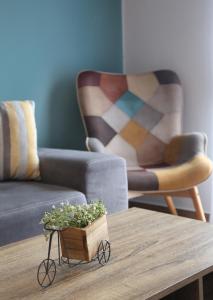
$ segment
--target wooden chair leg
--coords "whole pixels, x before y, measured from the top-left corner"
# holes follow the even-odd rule
[[[196,186],[194,187],[193,188],[189,190],[189,194],[192,199],[193,203],[195,209],[196,219],[206,222],[206,219],[202,204],[199,194],[198,188]]]
[[[168,195],[165,195],[164,197],[168,207],[170,211],[173,215],[177,215],[177,211],[174,204],[172,197]]]

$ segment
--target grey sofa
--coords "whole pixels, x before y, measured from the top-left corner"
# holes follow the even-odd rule
[[[128,204],[126,171],[125,161],[121,158],[115,156],[81,151],[48,149],[40,149],[39,152],[41,177],[41,181],[9,181],[0,183],[0,246],[38,234],[42,232],[42,228],[39,222],[44,211],[49,210],[53,204],[57,205],[66,200],[74,204],[79,204],[88,203],[93,200],[100,199],[104,202],[109,213],[111,213],[127,209]]]

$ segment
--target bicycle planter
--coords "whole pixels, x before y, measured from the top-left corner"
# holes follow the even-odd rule
[[[84,228],[77,228],[71,227],[61,230],[57,230],[49,228],[45,225],[46,230],[50,230],[50,234],[48,250],[48,255],[46,259],[41,262],[38,268],[37,274],[37,278],[39,285],[43,287],[47,287],[51,285],[55,279],[56,271],[56,264],[54,260],[50,258],[51,254],[52,239],[55,232],[57,232],[58,236],[58,257],[59,265],[61,265],[61,262],[69,264],[71,259],[79,260],[78,264],[85,262],[90,262],[96,259],[101,265],[105,265],[109,260],[111,252],[111,249],[109,240],[107,223],[106,216],[104,215],[89,225]],[[61,258],[60,252],[62,252],[62,256]]]

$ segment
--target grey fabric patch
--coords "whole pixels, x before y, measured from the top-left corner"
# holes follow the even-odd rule
[[[183,102],[182,87],[176,84],[171,84],[167,85],[160,85],[157,90],[156,92],[150,100],[149,98],[149,105],[158,111],[164,114],[173,113],[177,112],[181,113],[182,111]]]
[[[129,190],[148,191],[152,191],[157,190],[159,189],[159,185],[157,176],[153,173],[149,171],[145,170],[137,171],[128,171],[128,182]]]
[[[199,153],[205,153],[206,149],[207,140],[207,136],[205,134],[197,132],[194,133],[181,135],[182,136],[176,138],[180,138],[180,155],[178,161],[177,159],[177,164],[186,162],[187,161]]]
[[[180,84],[180,80],[178,76],[174,71],[168,70],[158,70],[160,71],[155,71],[154,73],[156,76],[160,84],[171,84],[173,83]]]
[[[140,125],[148,130],[150,130],[160,121],[163,116],[163,114],[151,107],[150,106],[145,104],[141,110],[137,112],[137,113],[133,118],[136,122],[140,124]]]
[[[105,145],[107,145],[110,141],[116,134],[116,131],[107,124],[101,117],[93,116],[87,116],[85,118],[84,117],[87,128],[88,134],[91,137],[97,138]]]

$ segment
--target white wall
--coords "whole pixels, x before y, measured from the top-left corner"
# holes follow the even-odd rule
[[[198,131],[202,131],[206,132],[209,138],[209,156],[213,159],[213,69],[213,0],[123,0],[123,34],[124,72],[141,72],[165,68],[175,70],[179,75],[183,84],[185,100],[185,105],[183,118],[184,132]],[[200,187],[201,195],[205,211],[210,213],[212,198],[212,177]],[[191,201],[177,199],[176,202],[177,207],[191,209]]]

